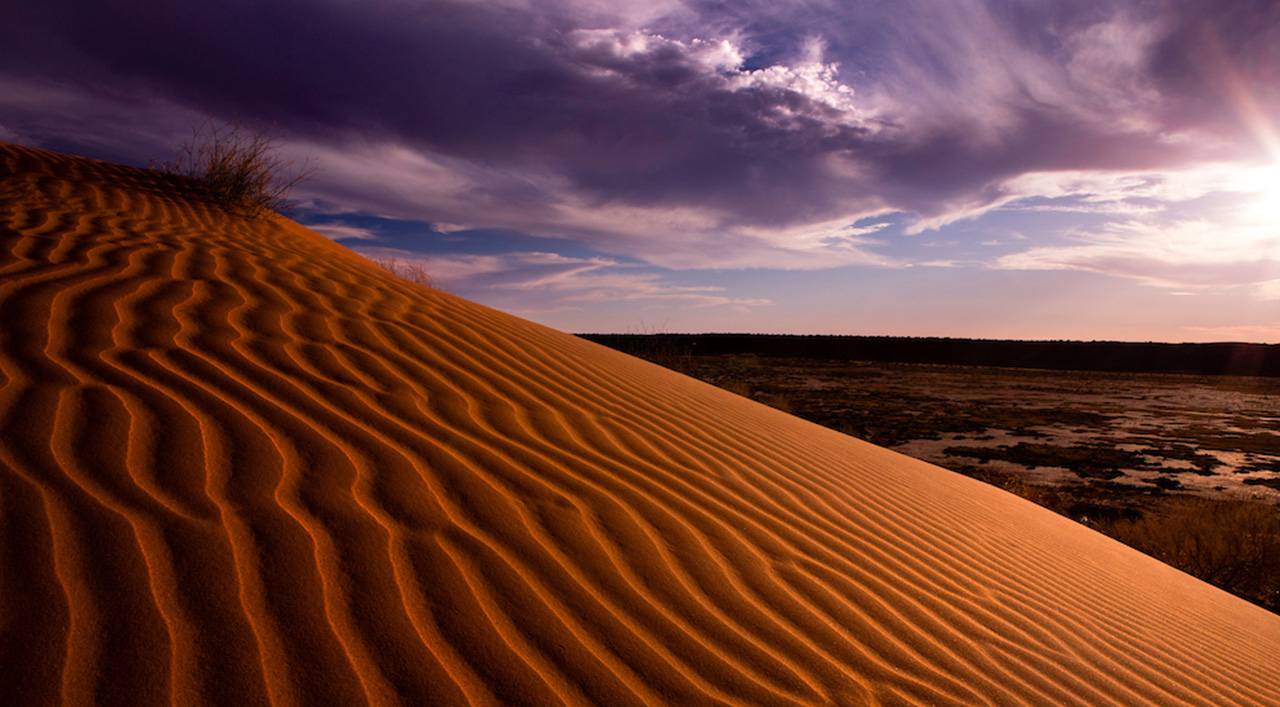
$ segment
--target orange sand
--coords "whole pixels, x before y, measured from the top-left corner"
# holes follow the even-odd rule
[[[16,705],[707,704],[810,705],[1280,705],[1280,619],[1005,492],[806,422],[591,343],[393,277],[292,221],[245,221],[176,197],[150,172],[0,144],[0,703]]]

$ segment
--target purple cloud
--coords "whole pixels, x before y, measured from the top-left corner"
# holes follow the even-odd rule
[[[325,174],[304,193],[323,208],[474,227],[502,227],[590,242],[602,249],[672,266],[791,267],[893,262],[865,240],[830,238],[867,216],[900,210],[920,217],[918,229],[970,217],[1026,196],[1024,175],[1050,172],[1171,170],[1259,152],[1258,114],[1276,114],[1280,81],[1280,19],[1272,2],[1077,2],[1033,4],[993,0],[824,5],[800,2],[651,4],[592,2],[262,2],[108,4],[51,0],[18,7],[0,30],[0,83],[11,90],[0,102],[0,133],[56,147],[81,145],[118,155],[140,153],[148,140],[125,129],[130,111],[152,115],[158,145],[193,114],[275,121],[295,145],[321,154]]]

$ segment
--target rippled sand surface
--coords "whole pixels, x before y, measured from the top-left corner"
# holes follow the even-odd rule
[[[0,696],[13,705],[1082,705],[1275,705],[1280,703],[1280,619],[1016,497],[570,336],[397,279],[300,225],[281,219],[245,220],[184,199],[150,172],[0,144]]]

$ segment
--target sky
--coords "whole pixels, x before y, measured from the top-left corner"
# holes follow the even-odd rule
[[[268,0],[87,2],[0,0],[0,140],[141,166],[169,157],[203,120],[269,127],[278,137],[282,162],[316,166],[315,176],[294,190],[296,220],[365,255],[421,262],[452,293],[570,332],[737,332],[1088,340],[1280,342],[1280,3],[1275,0],[544,0]]]

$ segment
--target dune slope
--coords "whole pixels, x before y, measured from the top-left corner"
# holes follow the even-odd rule
[[[1280,705],[1280,619],[1007,493],[825,429],[579,339],[389,276],[354,254],[287,220],[244,220],[178,197],[151,172],[0,144],[0,692],[14,705],[499,705]]]

